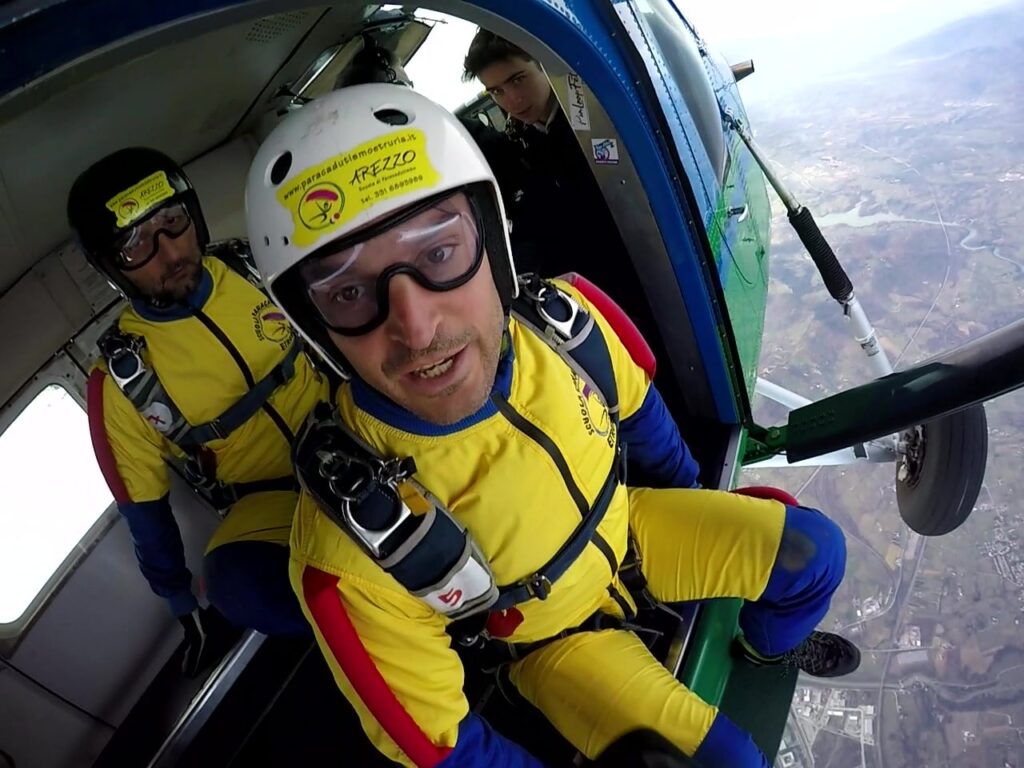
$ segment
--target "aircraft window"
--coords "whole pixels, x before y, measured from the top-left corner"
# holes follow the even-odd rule
[[[405,72],[412,79],[416,89],[452,111],[480,95],[484,91],[478,80],[462,82],[463,60],[477,28],[474,24],[455,17],[433,12],[410,16],[399,6],[383,6],[367,19],[363,35],[358,35],[322,51],[299,78],[289,84],[281,93],[305,100],[319,97],[338,87],[337,80],[364,46],[366,34],[405,61]]]
[[[432,12],[428,17],[420,17],[422,21],[433,22],[433,29],[405,68],[413,83],[416,90],[452,111],[480,95],[483,89],[482,84],[476,79],[469,82],[462,82],[463,62],[471,41],[477,30],[476,25],[459,18]]]
[[[0,435],[0,459],[4,480],[0,505],[0,581],[4,586],[0,593],[0,628],[18,621],[58,572],[70,553],[80,544],[91,528],[112,503],[112,498],[94,458],[85,410],[62,385],[50,384],[40,391]]]

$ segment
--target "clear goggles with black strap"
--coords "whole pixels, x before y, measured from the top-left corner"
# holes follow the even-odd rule
[[[303,262],[298,270],[305,298],[325,325],[340,335],[355,336],[371,332],[384,322],[389,313],[389,282],[397,275],[407,275],[428,290],[440,292],[452,290],[468,282],[479,270],[483,254],[482,224],[474,202],[466,194],[459,192],[429,199],[350,238],[342,239],[319,250]]]
[[[192,222],[187,206],[182,202],[173,202],[158,209],[147,218],[121,233],[114,245],[113,260],[119,270],[129,271],[141,268],[155,256],[159,249],[159,236],[164,235],[174,240],[184,234]]]

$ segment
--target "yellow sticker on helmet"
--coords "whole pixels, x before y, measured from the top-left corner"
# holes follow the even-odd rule
[[[107,201],[105,205],[116,217],[116,227],[121,228],[129,226],[137,221],[159,203],[175,195],[175,191],[169,182],[166,173],[162,170],[153,173],[134,185]]]
[[[292,178],[277,191],[278,202],[291,212],[294,224],[293,243],[300,247],[307,247],[374,205],[422,189],[429,189],[438,183],[440,176],[431,164],[426,151],[426,136],[420,129],[407,129],[370,141],[330,158],[322,164],[308,168]]]

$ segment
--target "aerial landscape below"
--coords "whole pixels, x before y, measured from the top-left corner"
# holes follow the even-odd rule
[[[750,106],[757,138],[796,197],[811,209],[839,255],[896,368],[905,367],[1021,318],[1024,308],[1024,6],[1014,5],[959,22],[906,45],[859,72],[807,88],[769,106]],[[741,482],[778,484],[839,520],[848,536],[848,570],[823,627],[849,635],[865,651],[862,667],[837,683],[801,678],[777,764],[786,768],[1006,768],[1024,766],[1024,583],[1022,458],[1024,454],[1024,393],[1018,392],[988,404],[989,467],[974,514],[960,529],[945,537],[928,539],[909,532],[896,511],[892,465],[747,470]],[[871,379],[870,370],[775,199],[771,280],[760,375],[813,400]],[[786,412],[761,398],[754,407],[759,423],[783,423]]]

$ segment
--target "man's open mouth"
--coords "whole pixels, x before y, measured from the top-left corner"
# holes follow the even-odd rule
[[[422,379],[431,379],[442,375],[448,371],[452,366],[454,362],[454,355],[441,361],[422,368],[417,369],[411,372],[412,375]]]

